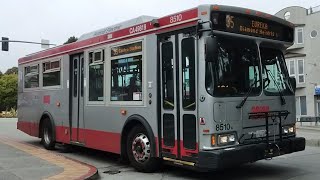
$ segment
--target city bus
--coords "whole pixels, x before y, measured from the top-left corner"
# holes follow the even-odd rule
[[[215,5],[201,5],[194,8],[159,18],[148,16],[143,16],[82,35],[76,42],[59,46],[19,58],[18,113],[17,128],[29,135],[41,138],[44,148],[52,150],[57,143],[65,145],[75,145],[118,154],[139,171],[150,172],[156,171],[161,163],[204,171],[216,170],[305,150],[305,138],[296,136],[295,120],[296,120],[295,100],[296,80],[288,75],[284,55],[285,50],[294,43],[294,27],[291,23],[271,15],[254,10],[236,7]]]

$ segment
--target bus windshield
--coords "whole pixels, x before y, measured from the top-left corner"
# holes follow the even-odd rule
[[[245,96],[250,90],[249,96],[260,94],[261,88],[259,58],[258,52],[257,45],[254,41],[246,39],[222,37],[220,36],[218,39],[218,57],[216,61],[206,63],[206,88],[208,93],[214,96],[220,97],[241,96]]]
[[[264,86],[264,90],[266,95],[279,95],[279,93],[281,93],[285,95],[289,95],[293,93],[292,87],[291,86],[289,82],[289,78],[285,67],[285,61],[282,53],[280,50],[269,48],[264,47],[260,47],[260,52],[263,72]]]

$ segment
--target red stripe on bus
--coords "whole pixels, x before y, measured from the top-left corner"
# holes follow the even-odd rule
[[[79,136],[80,142],[82,141],[85,145],[85,147],[96,149],[113,153],[120,154],[121,150],[121,133],[118,133],[102,131],[87,129],[79,129]],[[38,137],[39,133],[39,127],[38,123],[34,123],[29,121],[18,121],[17,124],[17,129],[18,129],[32,136]],[[69,144],[70,142],[70,132],[69,127],[63,126],[56,126],[56,140],[57,142]],[[158,148],[158,139],[156,136],[155,140],[156,146],[156,152],[157,156],[159,155]],[[73,132],[77,132],[77,128],[72,128]],[[72,133],[75,134],[74,138],[75,136],[76,138],[76,133]]]
[[[181,156],[189,156],[189,157],[193,155],[191,154],[198,154],[199,150],[198,149],[198,143],[196,143],[196,149],[194,150],[192,150],[184,148],[184,145],[182,139],[180,142],[180,147],[182,147],[181,150]]]
[[[17,124],[17,129],[18,129],[32,136],[38,137],[39,135],[39,125],[38,123],[23,121],[18,121]]]
[[[54,48],[36,53],[36,54],[31,55],[18,59],[19,64],[25,63],[25,62],[43,58],[48,57],[65,54],[69,51],[79,51],[79,49],[83,49],[91,45],[98,44],[106,43],[105,41],[109,40],[113,42],[122,41],[130,38],[137,37],[145,35],[152,33],[157,33],[157,29],[150,23],[152,22],[148,22],[140,24],[134,26],[123,29],[107,34],[102,35],[81,41],[64,45]],[[187,22],[183,23],[185,21],[199,17],[198,16],[198,10],[199,9],[195,8],[175,14],[158,19],[158,21],[161,26],[172,25],[176,23],[182,23],[175,26],[168,27],[168,29],[175,29],[182,26],[185,26]],[[137,27],[141,25],[147,27],[138,33],[142,32],[143,34],[134,35],[137,33],[131,33],[134,31],[131,29]],[[174,16],[180,16],[181,13],[182,18],[178,21],[170,19]],[[132,36],[120,40],[112,41],[112,39],[120,38],[126,36],[130,36],[128,35],[132,35]],[[112,34],[112,38],[107,39],[109,34]],[[154,31],[143,33],[145,31],[151,30],[154,29]],[[160,29],[159,32],[163,31],[165,29]]]

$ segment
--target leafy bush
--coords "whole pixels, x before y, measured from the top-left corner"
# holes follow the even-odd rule
[[[17,116],[17,110],[13,108],[12,108],[8,111],[2,111],[0,114],[0,118],[16,118]]]
[[[12,108],[15,109],[17,108],[17,98],[18,80],[18,75],[16,74],[5,74],[1,76],[0,77],[0,112],[5,110],[12,109]]]

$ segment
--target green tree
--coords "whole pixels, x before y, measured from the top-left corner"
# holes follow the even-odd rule
[[[8,75],[11,74],[18,74],[18,67],[13,67],[9,69],[4,73]]]
[[[3,74],[0,70],[0,78]]]
[[[67,44],[75,42],[79,39],[78,38],[74,36],[69,37],[68,40],[63,44]]]
[[[18,76],[17,74],[5,74],[0,77],[0,111],[12,109],[11,108],[17,109],[17,102]]]

